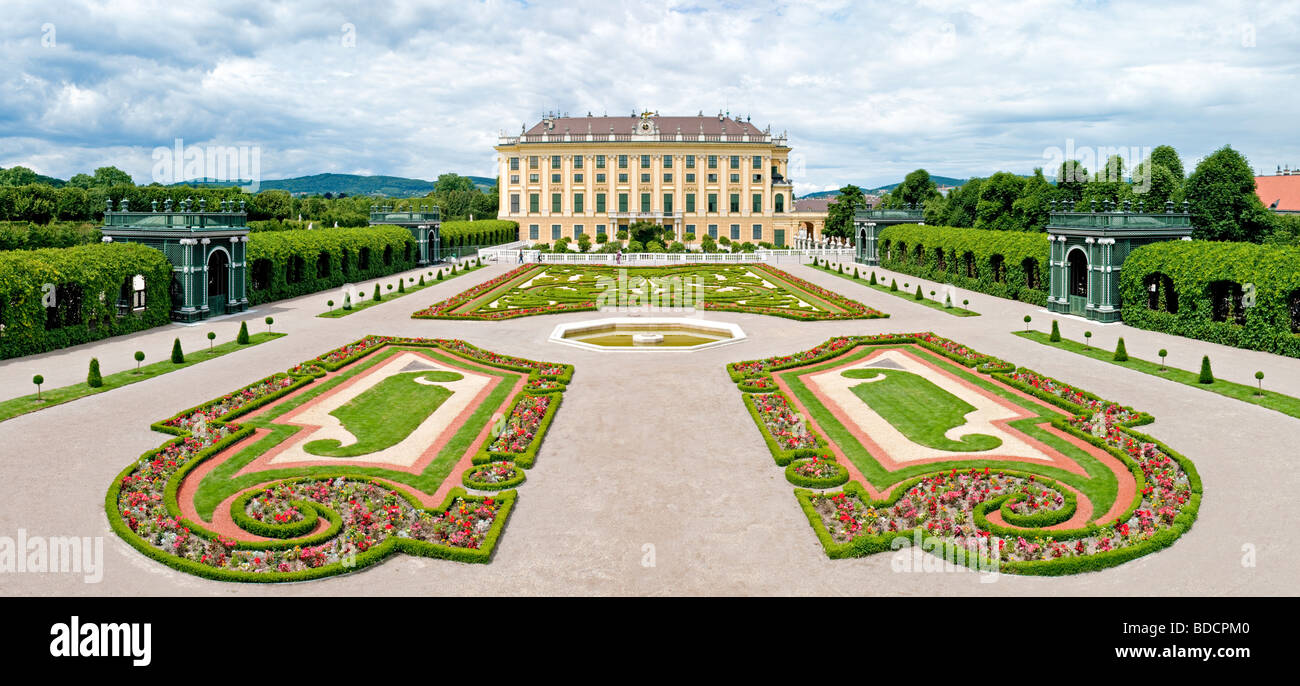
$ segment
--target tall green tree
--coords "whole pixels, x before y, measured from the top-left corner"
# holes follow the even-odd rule
[[[1175,149],[1171,146],[1167,145],[1161,145],[1153,149],[1148,159],[1154,164],[1162,165],[1171,172],[1180,183],[1185,180],[1185,172],[1183,163]]]
[[[1013,213],[1013,205],[1020,195],[1025,183],[1024,178],[1009,172],[997,172],[991,176],[982,184],[976,209],[975,228],[1009,230],[1022,230]]]
[[[134,185],[134,181],[130,175],[114,166],[104,166],[96,169],[93,176],[93,187],[109,187],[119,185]]]
[[[1230,146],[1224,146],[1201,161],[1188,179],[1185,188],[1185,195],[1189,202],[1194,230],[1193,237],[1197,239],[1260,242],[1271,232],[1274,223],[1268,211],[1256,195],[1254,174],[1247,160]]]
[[[1055,196],[1056,191],[1046,179],[1041,168],[1036,168],[1032,177],[1025,181],[1019,197],[1012,203],[1012,212],[1015,223],[1020,230],[1033,231],[1044,231],[1049,220],[1050,202]]]
[[[972,178],[964,184],[950,192],[945,204],[945,211],[942,221],[934,223],[938,225],[966,228],[973,228],[976,222],[978,204],[985,180],[978,178]],[[927,217],[927,223],[931,222]]]
[[[436,180],[434,186],[434,193],[443,193],[455,191],[463,191],[467,192],[477,190],[472,180],[454,173],[442,173]]]
[[[1059,199],[1064,200],[1078,201],[1082,199],[1084,189],[1089,180],[1088,170],[1077,160],[1065,160],[1058,169],[1056,179],[1056,185],[1060,193]]]
[[[853,222],[855,211],[866,208],[866,199],[862,189],[854,185],[850,184],[839,189],[839,195],[828,206],[827,217],[823,231],[824,235],[829,236],[847,238],[853,235]]]
[[[904,207],[910,205],[921,207],[928,201],[939,196],[936,185],[929,174],[925,169],[918,169],[907,174],[903,182],[889,194],[890,203],[895,207]]]

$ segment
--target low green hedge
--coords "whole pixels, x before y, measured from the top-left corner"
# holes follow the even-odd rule
[[[162,252],[139,244],[113,243],[60,248],[0,252],[0,355],[2,359],[38,353],[159,326],[170,321],[172,268]],[[123,289],[135,275],[143,275],[145,283],[145,308],[139,312],[118,309]],[[54,308],[44,306],[48,297],[53,297]],[[47,292],[47,283],[54,288],[52,293]]]
[[[798,466],[810,461],[808,457],[791,461],[785,468],[785,476],[790,483],[805,488],[822,489],[835,487],[847,483],[850,474],[845,466],[836,462],[831,462],[836,468],[836,474],[830,477],[822,478],[809,477],[799,474],[795,471]]]
[[[394,226],[376,226],[349,228],[319,228],[312,230],[292,230],[254,233],[249,236],[247,266],[249,303],[254,304],[294,297],[344,285],[348,283],[380,277],[415,268],[418,257],[415,240],[407,229]],[[368,263],[362,268],[363,256]]]
[[[526,479],[526,475],[525,470],[516,463],[515,466],[515,476],[496,483],[475,480],[471,478],[472,468],[465,470],[462,474],[462,482],[466,487],[481,491],[496,491],[515,487],[523,483]],[[482,463],[486,465],[494,463]]]
[[[532,440],[524,452],[520,453],[495,451],[488,450],[489,441],[485,442],[476,455],[471,458],[472,464],[477,465],[506,460],[515,462],[516,466],[525,469],[530,469],[534,466],[537,454],[562,400],[562,394],[558,393],[542,394],[528,394],[521,391],[510,404],[511,410],[526,396],[532,397],[536,395],[550,395],[552,399],[547,408]]]
[[[304,500],[292,501],[304,517],[298,521],[283,523],[267,522],[253,517],[247,513],[248,502],[255,497],[265,493],[265,489],[255,489],[247,492],[236,498],[230,506],[230,513],[233,520],[240,528],[253,534],[270,538],[283,539],[299,538],[308,534],[316,527],[319,520],[319,511],[328,508],[318,508],[314,502]]]
[[[1046,305],[1050,247],[1045,233],[989,230],[920,225],[897,225],[883,228],[878,238],[880,267],[941,283],[951,283],[957,287],[1044,306]],[[967,253],[972,271],[967,271]],[[919,246],[921,250],[919,260],[916,251]]]
[[[1119,287],[1123,321],[1131,326],[1234,346],[1296,357],[1300,357],[1300,336],[1293,332],[1293,326],[1300,329],[1300,247],[1200,241],[1167,241],[1140,247],[1129,255],[1120,274]],[[1246,284],[1254,285],[1254,306],[1247,306],[1243,292],[1244,323],[1238,324],[1235,316],[1228,316],[1225,321],[1215,321],[1210,287],[1213,282],[1233,282],[1244,289]],[[1148,309],[1147,278],[1161,274],[1171,280],[1177,299],[1176,313],[1169,312],[1175,308]]]
[[[450,248],[481,245],[496,245],[519,240],[519,225],[516,221],[492,219],[491,220],[453,221],[443,222],[440,227],[440,241],[442,246]]]

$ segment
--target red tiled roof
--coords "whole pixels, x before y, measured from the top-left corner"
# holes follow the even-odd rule
[[[794,200],[794,211],[799,212],[807,212],[826,213],[828,210],[828,205],[836,199],[832,197],[820,197],[818,198],[802,198]]]
[[[631,116],[587,116],[583,117],[564,117],[541,121],[526,131],[526,135],[539,135],[545,132],[562,135],[567,130],[571,134],[601,133],[634,134],[641,117]],[[721,134],[725,125],[726,133],[736,135],[744,134],[757,135],[763,131],[747,121],[740,121],[725,116],[721,119],[716,115],[698,116],[653,116],[649,117],[656,125],[660,134],[675,134],[679,130],[684,134]]]
[[[1259,176],[1255,178],[1257,195],[1267,208],[1277,211],[1285,211],[1300,212],[1300,175],[1285,175]]]

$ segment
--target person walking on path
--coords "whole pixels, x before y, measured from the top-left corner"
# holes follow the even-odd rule
[[[519,251],[518,260],[518,264],[523,264],[524,260],[524,253],[522,249]]]
[[[621,259],[622,255],[621,248],[617,250],[616,255],[616,264],[620,264],[621,266]]]

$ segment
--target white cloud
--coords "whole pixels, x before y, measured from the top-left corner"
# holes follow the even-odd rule
[[[1171,143],[1190,160],[1230,142],[1262,169],[1300,158],[1292,121],[1300,103],[1296,87],[1300,5],[1229,0],[1132,4],[1029,0],[992,4],[939,0],[916,2],[610,2],[526,3],[503,0],[390,3],[231,0],[177,4],[158,2],[19,2],[6,3],[7,20],[0,28],[0,167],[20,163],[63,178],[111,162],[147,181],[150,149],[180,136],[191,144],[258,144],[266,178],[331,171],[380,173],[429,178],[446,171],[493,175],[495,134],[533,123],[544,110],[622,114],[641,108],[688,114],[726,109],[787,132],[806,165],[797,189],[891,183],[918,166],[944,176],[984,175],[1002,168],[1025,173],[1042,163],[1043,149],[1074,139],[1077,145],[1143,147]],[[40,25],[55,24],[56,44],[43,48]],[[355,47],[344,47],[348,24],[355,28]]]

